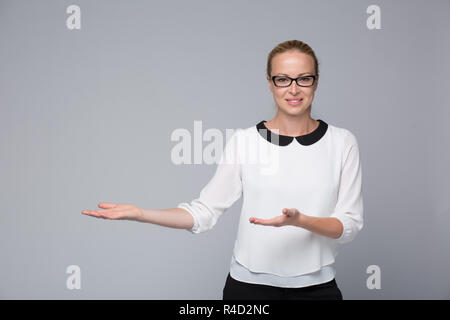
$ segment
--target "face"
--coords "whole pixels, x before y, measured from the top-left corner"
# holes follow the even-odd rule
[[[278,87],[274,85],[271,79],[267,77],[268,82],[275,101],[278,106],[278,112],[282,112],[291,115],[298,115],[308,113],[310,109],[309,108],[314,98],[314,94],[318,84],[318,79],[316,78],[314,85],[310,87],[300,87],[294,80],[289,87]],[[293,50],[276,55],[272,60],[272,69],[271,76],[286,75],[292,78],[297,78],[300,74],[309,75],[315,75],[314,62],[312,57],[296,50]],[[301,103],[297,105],[290,105],[286,99],[303,99]]]

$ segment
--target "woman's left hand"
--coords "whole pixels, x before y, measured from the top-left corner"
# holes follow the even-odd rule
[[[301,218],[303,214],[294,208],[284,208],[282,211],[282,215],[275,217],[271,219],[263,219],[252,217],[249,218],[250,223],[271,226],[279,227],[283,226],[288,225],[298,226]]]

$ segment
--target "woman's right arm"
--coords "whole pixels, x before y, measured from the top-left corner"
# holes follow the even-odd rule
[[[192,216],[189,212],[184,209],[180,208],[173,208],[169,209],[142,209],[142,215],[136,221],[150,223],[172,228],[185,229],[192,229],[194,224],[194,220]]]
[[[162,226],[181,229],[192,229],[194,222],[192,215],[186,210],[181,208],[161,209],[143,209],[130,204],[116,204],[103,202],[98,204],[99,210],[83,210],[82,214],[93,216],[99,218],[115,220],[128,220],[156,224]]]
[[[130,204],[99,203],[100,210],[86,210],[82,211],[83,214],[106,219],[120,219],[131,220],[150,223],[173,228],[186,229],[193,233],[198,233],[206,231],[212,228],[216,223],[221,215],[236,201],[241,197],[243,190],[240,169],[240,163],[238,155],[237,134],[240,130],[239,128],[232,136],[227,143],[221,156],[216,170],[214,176],[201,191],[199,197],[189,202],[182,202],[176,208],[166,209],[142,209]]]

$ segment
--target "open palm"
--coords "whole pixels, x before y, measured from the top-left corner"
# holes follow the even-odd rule
[[[279,227],[287,225],[294,225],[294,226],[298,225],[300,219],[302,214],[296,209],[294,208],[284,208],[282,211],[283,214],[270,219],[264,219],[252,217],[249,218],[250,223],[262,225],[269,226]]]

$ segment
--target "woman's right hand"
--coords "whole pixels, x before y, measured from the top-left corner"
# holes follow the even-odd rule
[[[139,220],[143,215],[142,209],[130,204],[117,204],[102,202],[98,204],[99,210],[83,210],[82,213],[83,214],[99,218],[115,220]]]

